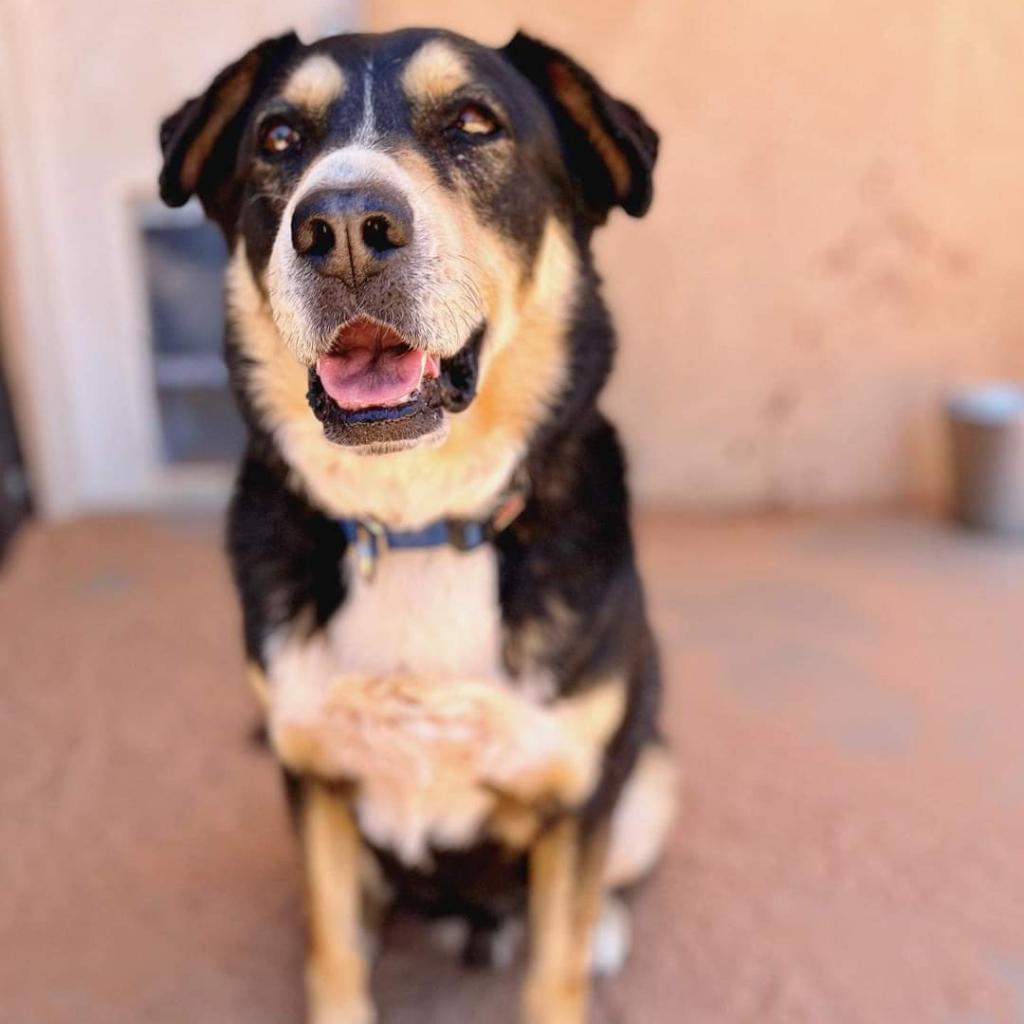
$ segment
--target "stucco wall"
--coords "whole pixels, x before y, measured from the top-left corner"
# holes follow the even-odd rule
[[[950,382],[1024,371],[1024,262],[1018,252],[1024,233],[1024,7],[1018,0],[619,0],[562,0],[544,5],[503,0],[363,0],[363,17],[376,28],[439,22],[499,44],[520,24],[562,45],[592,67],[606,84],[639,104],[664,135],[655,207],[644,222],[616,215],[598,245],[622,336],[621,362],[607,404],[621,424],[631,453],[636,491],[643,499],[711,508],[874,500],[936,493],[942,486],[940,395]],[[159,0],[127,5],[109,0],[1,0],[0,67],[0,119],[4,119],[8,251],[0,266],[7,315],[22,301],[14,375],[38,397],[29,451],[46,453],[51,510],[135,500],[155,464],[143,311],[134,272],[130,197],[152,192],[157,160],[153,129],[158,117],[255,38],[297,20],[307,36],[352,15],[344,0]]]
[[[628,438],[637,492],[649,499],[705,507],[869,501],[935,493],[943,484],[940,396],[950,382],[1024,371],[1024,9],[1018,0],[692,0],[567,0],[551,3],[373,0],[367,9],[376,29],[425,22],[443,24],[497,45],[520,25],[564,47],[647,113],[663,135],[655,205],[645,222],[616,216],[598,246],[622,337],[620,365],[608,403]]]

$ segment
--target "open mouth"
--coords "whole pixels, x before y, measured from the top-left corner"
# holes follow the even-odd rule
[[[440,363],[436,356],[413,348],[391,327],[362,318],[348,322],[340,331],[331,350],[317,361],[316,372],[327,394],[341,410],[353,412],[375,408],[395,408],[414,401],[425,382],[437,379],[440,375]]]
[[[313,412],[323,425],[327,440],[373,452],[397,451],[427,437],[443,435],[445,411],[459,412],[467,407],[475,396],[479,354],[485,330],[482,324],[457,354],[444,360],[409,344],[398,331],[380,322],[360,317],[343,325],[330,348],[310,370],[308,399]]]

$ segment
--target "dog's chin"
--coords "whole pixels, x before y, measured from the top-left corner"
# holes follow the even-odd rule
[[[388,454],[421,445],[441,442],[447,431],[446,411],[440,401],[439,388],[436,380],[427,381],[407,400],[394,405],[371,406],[358,409],[345,409],[328,394],[318,372],[313,367],[310,371],[308,398],[313,413],[322,424],[325,436],[330,442],[351,448],[363,454],[374,455]]]
[[[309,371],[308,400],[312,411],[322,425],[327,440],[367,456],[385,455],[417,447],[430,447],[443,443],[449,428],[449,414],[463,412],[475,398],[479,372],[479,357],[485,333],[485,324],[478,327],[454,356],[438,360],[411,347],[396,333],[376,323],[359,321],[345,325],[339,332],[334,344]]]

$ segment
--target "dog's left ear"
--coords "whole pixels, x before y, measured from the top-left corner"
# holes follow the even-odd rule
[[[653,190],[652,173],[658,150],[658,135],[633,106],[608,94],[588,72],[565,54],[532,37],[520,32],[500,51],[538,90],[553,115],[569,170],[592,217],[599,223],[604,221],[611,208],[617,205],[634,217],[642,216],[650,206]]]
[[[259,96],[300,44],[298,37],[290,32],[279,37],[264,40],[218,74],[203,95],[187,101],[163,121],[160,128],[160,143],[164,161],[159,181],[161,199],[170,206],[181,206],[194,194],[198,195],[208,215],[224,225],[233,194],[237,151],[248,115]]]

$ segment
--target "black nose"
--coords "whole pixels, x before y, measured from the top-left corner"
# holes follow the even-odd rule
[[[291,227],[293,246],[297,254],[323,275],[340,278],[351,287],[357,287],[370,277],[378,273],[412,241],[413,215],[408,202],[397,192],[375,186],[317,190],[302,199],[294,210]]]

